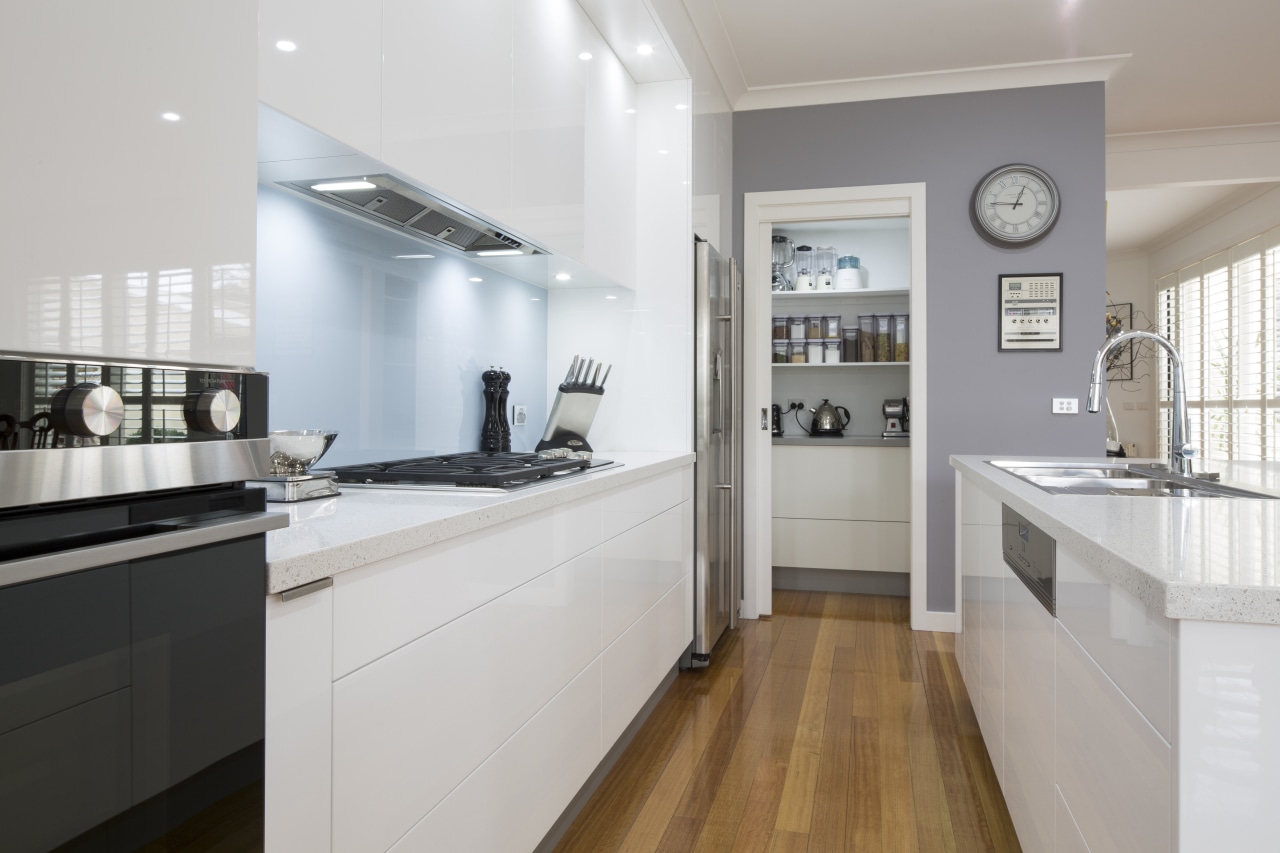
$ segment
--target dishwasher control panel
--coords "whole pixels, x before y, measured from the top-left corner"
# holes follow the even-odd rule
[[[1002,542],[1004,561],[1051,615],[1056,615],[1056,541],[1007,505],[1002,504]]]

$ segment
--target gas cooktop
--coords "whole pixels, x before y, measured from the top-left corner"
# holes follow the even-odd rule
[[[460,489],[490,491],[507,491],[544,484],[615,464],[611,460],[596,459],[544,458],[535,453],[476,451],[391,461],[342,466],[330,469],[343,486],[419,489]]]

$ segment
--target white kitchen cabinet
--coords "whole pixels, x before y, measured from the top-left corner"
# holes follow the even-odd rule
[[[0,124],[13,199],[0,214],[7,251],[0,253],[0,278],[5,284],[5,310],[0,313],[0,349],[81,357],[248,366],[254,363],[254,287],[256,187],[257,3],[246,0],[210,4],[124,0],[111,4],[74,2],[5,3],[0,8]]]
[[[678,506],[606,542],[603,548],[603,644],[608,645],[674,587],[687,573],[687,555],[693,552],[693,518]]]
[[[774,445],[772,449],[773,566],[892,572],[910,571],[909,521],[909,449],[904,447],[812,446]]]
[[[1055,853],[1090,853],[1089,847],[1085,842],[1059,790],[1055,787]]]
[[[602,509],[604,520],[603,539],[611,539],[636,526],[691,498],[693,487],[693,469],[690,467],[646,479],[628,489],[611,492],[603,498]]]
[[[380,159],[382,152],[382,4],[356,0],[260,0],[258,7],[258,100],[348,145]],[[282,40],[293,42],[297,50],[283,52],[275,45]]]
[[[1056,646],[1057,727],[1055,757],[1057,784],[1091,853],[1165,853],[1172,849],[1172,749],[1099,667],[1065,627],[1058,622]]]
[[[1004,603],[1004,563],[992,559],[991,543],[999,543],[998,532],[984,527],[980,544],[980,574],[978,586],[978,617],[980,624],[979,659],[979,692],[976,710],[980,728],[998,780],[1005,788],[1004,699],[1005,672]]]
[[[273,595],[267,602],[266,648],[265,795],[265,849],[269,851],[328,850],[331,846],[329,813],[332,794],[332,669],[333,589],[324,589],[285,603]]]
[[[1054,742],[1055,728],[1055,635],[1054,618],[1016,575],[1005,567],[1004,627],[1006,672],[1004,696],[1004,788],[1006,802],[1024,853],[1054,853],[1055,804]]]

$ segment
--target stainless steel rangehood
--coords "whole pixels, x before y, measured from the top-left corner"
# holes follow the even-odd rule
[[[316,201],[331,205],[417,239],[434,242],[477,257],[495,257],[505,255],[545,255],[548,251],[525,239],[506,232],[420,188],[412,186],[388,173],[334,178],[326,176],[308,180],[285,180],[277,183]]]

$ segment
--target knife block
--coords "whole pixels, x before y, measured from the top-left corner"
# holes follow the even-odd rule
[[[596,388],[586,389],[561,384],[553,405],[544,434],[536,449],[540,454],[546,451],[567,451],[568,455],[589,459],[593,450],[586,439],[603,394],[603,389]]]

